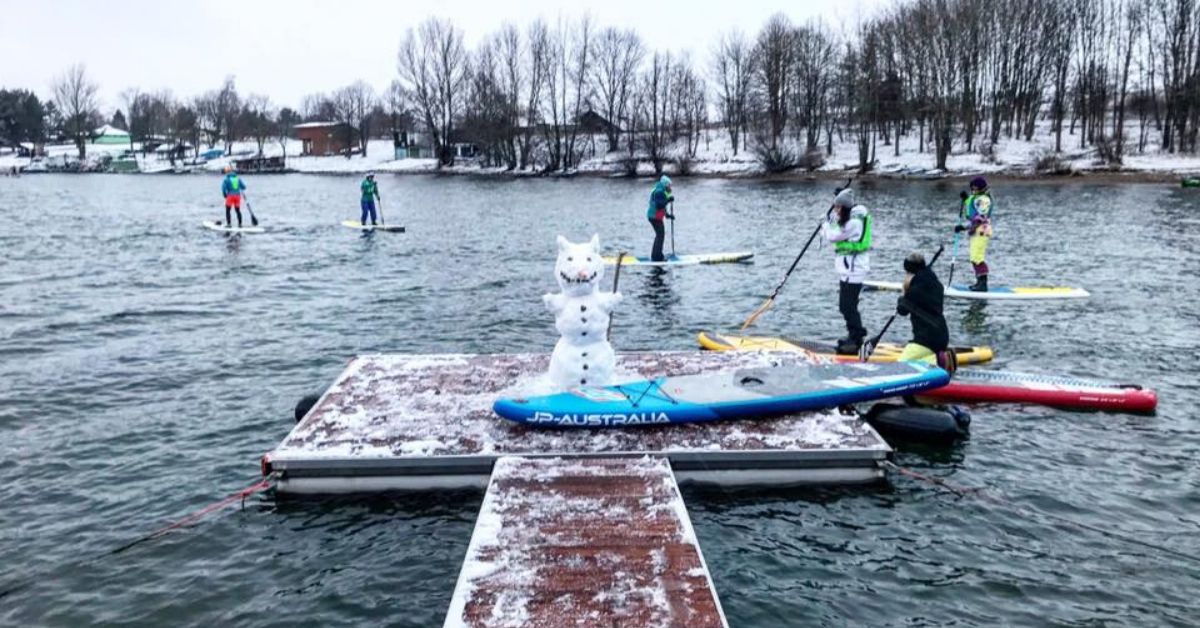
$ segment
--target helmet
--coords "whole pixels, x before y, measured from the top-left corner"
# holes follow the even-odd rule
[[[971,180],[969,184],[971,188],[978,189],[982,190],[987,189],[988,185],[984,177],[978,176]]]
[[[659,183],[666,187],[671,187],[672,183],[671,179],[665,174],[660,177]]]

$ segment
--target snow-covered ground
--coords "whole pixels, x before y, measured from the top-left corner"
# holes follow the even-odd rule
[[[916,135],[901,137],[899,156],[895,155],[894,147],[877,141],[874,171],[881,176],[935,177],[987,173],[1017,176],[1037,176],[1034,165],[1043,156],[1053,153],[1054,137],[1044,125],[1029,142],[1001,137],[986,157],[979,149],[983,142],[977,139],[975,151],[969,152],[961,145],[948,157],[946,172],[934,170],[935,160],[931,144],[927,141],[924,151],[919,151]],[[437,169],[434,159],[395,159],[391,140],[373,140],[369,142],[367,156],[300,156],[301,144],[297,139],[287,142],[287,168],[298,172],[340,174],[363,173],[370,171],[397,173],[431,172]],[[734,156],[728,134],[721,129],[705,131],[694,159],[689,160],[688,173],[704,176],[760,176],[764,173],[753,151],[741,150]],[[1156,175],[1165,177],[1200,175],[1200,155],[1165,154],[1152,145],[1145,154],[1127,153],[1119,172]],[[1078,137],[1064,133],[1064,151],[1059,157],[1066,169],[1077,172],[1113,172],[1112,168],[1100,162],[1094,148],[1078,149]],[[857,169],[857,147],[852,137],[848,136],[833,144],[833,152],[817,172],[838,173]],[[627,155],[624,151],[585,157],[575,172],[590,174],[624,174]],[[197,170],[219,172],[234,159],[248,157],[258,152],[254,142],[238,142],[233,145],[233,156],[211,160]],[[483,168],[472,160],[460,160],[453,168],[443,168],[442,172],[519,175],[532,172],[507,173],[501,168]],[[147,158],[138,156],[142,172],[169,170],[169,162],[151,155]],[[88,145],[88,156],[107,154],[115,156],[128,149],[128,145]],[[14,166],[25,167],[31,160],[0,152],[0,172],[7,172]],[[69,144],[46,147],[50,157],[75,155],[75,147]],[[281,156],[285,152],[278,142],[269,142],[264,147],[265,156]],[[648,175],[654,171],[649,161],[640,160],[637,167],[639,175]],[[672,158],[665,166],[667,172],[678,173],[680,168]],[[682,147],[676,145],[666,152],[671,157],[682,155]],[[607,143],[598,137],[594,144],[600,148]]]

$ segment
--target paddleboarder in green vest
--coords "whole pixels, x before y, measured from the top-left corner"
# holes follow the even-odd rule
[[[988,280],[989,268],[985,258],[988,245],[993,234],[991,222],[993,204],[988,185],[982,176],[973,178],[970,182],[970,193],[961,192],[962,204],[959,223],[954,228],[955,233],[966,231],[969,237],[969,259],[973,267],[976,280],[969,290],[985,292],[988,290]]]
[[[372,225],[376,225],[376,201],[381,200],[375,180],[375,172],[369,172],[361,183],[360,187],[362,196],[360,204],[361,208],[361,215],[360,224],[366,226],[369,213]]]
[[[867,333],[858,310],[858,303],[863,284],[869,270],[873,220],[865,206],[856,205],[853,191],[848,188],[839,190],[827,215],[827,220],[823,229],[825,238],[834,244],[835,254],[835,269],[839,278],[839,309],[846,323],[847,336],[838,341],[837,353],[852,355],[857,354]]]
[[[650,260],[657,262],[666,261],[662,250],[665,236],[664,218],[674,220],[674,212],[668,213],[668,208],[674,199],[671,179],[666,175],[662,175],[652,191],[647,211],[647,217],[655,233]]]
[[[222,194],[225,204],[225,221],[226,227],[231,227],[231,209],[235,211],[237,216],[237,224],[238,228],[242,228],[242,215],[240,209],[242,193],[246,188],[244,181],[242,181],[232,166],[226,166],[224,170],[225,176],[222,182]]]

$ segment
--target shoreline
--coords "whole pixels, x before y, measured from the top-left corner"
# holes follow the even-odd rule
[[[1153,170],[1074,170],[1065,174],[1046,174],[1006,171],[984,172],[976,171],[954,172],[943,175],[905,175],[875,171],[860,173],[849,170],[792,171],[782,173],[748,172],[693,172],[684,174],[664,169],[664,174],[683,180],[722,180],[756,182],[838,181],[852,177],[857,182],[883,183],[888,182],[952,182],[982,175],[991,181],[1038,183],[1079,183],[1084,182],[1107,183],[1166,184],[1181,185],[1183,180],[1200,177],[1200,173]],[[430,168],[390,170],[385,167],[373,169],[379,175],[421,175],[519,179],[570,179],[579,177],[613,179],[649,180],[659,176],[651,173],[628,174],[618,170],[595,170],[543,173],[455,166],[443,169]],[[49,172],[21,172],[15,176],[60,175],[176,176],[211,175],[220,176],[219,172],[198,170],[189,172],[118,173],[61,171]],[[304,170],[291,169],[281,172],[242,172],[247,176],[274,176],[298,174],[304,175],[356,177],[362,176],[369,170]],[[0,178],[14,176],[0,172]]]

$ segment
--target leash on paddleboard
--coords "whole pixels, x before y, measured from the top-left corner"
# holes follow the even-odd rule
[[[972,488],[955,485],[941,478],[930,476],[896,464],[889,460],[882,460],[880,466],[908,477],[928,483],[962,497],[975,496],[1006,508],[1029,519],[1041,517],[1089,531],[1114,539],[1152,549],[1195,562],[1200,563],[1200,555],[1177,550],[1166,546],[1141,540],[1127,534],[1095,526],[1058,515],[1020,505],[987,492],[983,487]]]
[[[745,319],[739,330],[743,332],[771,307],[792,273],[820,231],[825,222],[824,216],[818,223],[804,246],[770,296]],[[845,186],[837,189],[837,194],[849,187],[853,181],[853,177],[849,177]]]
[[[247,487],[232,494],[217,502],[200,509],[176,521],[114,549],[89,557],[48,568],[38,574],[27,576],[22,580],[0,590],[0,600],[11,594],[27,588],[40,581],[53,570],[58,570],[70,567],[78,568],[124,552],[140,544],[162,537],[170,532],[198,521],[209,514],[241,501],[244,510],[246,498],[256,493],[271,489],[274,485],[274,473]]]
[[[867,362],[873,353],[878,344],[886,333],[898,314],[895,311],[886,322],[880,333],[866,342],[860,347],[859,356],[861,362]],[[932,267],[936,262],[944,250],[944,244],[937,251],[931,260],[926,265],[926,267]]]
[[[621,250],[618,254],[614,276],[612,293],[617,293],[621,268],[624,258],[628,252]],[[611,341],[611,335],[614,313],[610,312],[609,316],[610,318],[606,332],[606,340]]]

